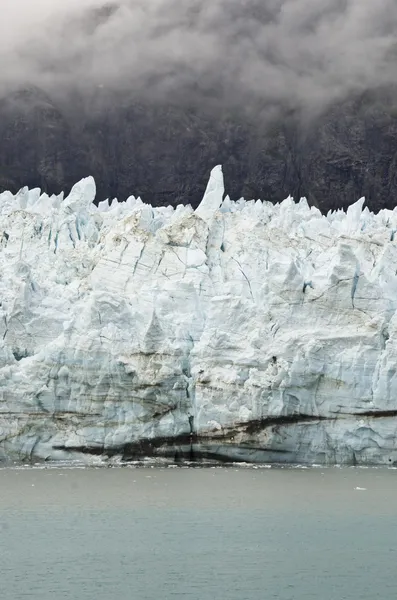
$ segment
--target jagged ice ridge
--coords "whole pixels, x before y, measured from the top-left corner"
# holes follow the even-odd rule
[[[203,201],[195,211],[189,206],[154,208],[131,196],[127,201],[95,204],[95,183],[90,177],[75,185],[67,199],[24,188],[15,196],[8,191],[0,195],[0,460],[94,460],[95,456],[129,460],[150,456],[180,458],[312,463],[391,464],[397,461],[397,238],[397,209],[371,214],[360,199],[345,212],[340,210],[324,216],[303,199],[297,205],[290,197],[281,203],[225,199],[222,169],[213,169]]]

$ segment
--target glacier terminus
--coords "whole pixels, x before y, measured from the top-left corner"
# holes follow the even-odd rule
[[[0,196],[0,461],[131,461],[149,458],[315,464],[390,465],[397,463],[397,209],[372,214],[361,199],[347,209],[323,215],[303,199],[297,204],[291,197],[279,204],[225,198],[222,168],[213,169],[203,200],[195,211],[189,206],[152,208],[138,198],[94,204],[95,184],[91,177],[76,184],[67,198],[24,188],[16,195],[4,191]]]

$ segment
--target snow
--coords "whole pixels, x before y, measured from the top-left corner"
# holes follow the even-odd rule
[[[189,206],[151,207],[132,195],[124,204],[115,200],[94,205],[95,183],[91,177],[80,181],[66,198],[23,188],[18,194],[0,193],[0,459],[83,459],[89,462],[98,453],[125,458],[137,452],[136,444],[152,440],[157,454],[193,452],[199,457],[214,456],[228,460],[313,463],[392,464],[397,460],[397,238],[397,209],[371,214],[360,199],[345,212],[339,210],[324,216],[304,199],[296,204],[291,197],[277,205],[262,201],[224,198],[222,167],[213,169],[202,203],[195,211]]]

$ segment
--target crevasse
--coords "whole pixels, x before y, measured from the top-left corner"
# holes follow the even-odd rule
[[[309,463],[392,464],[397,461],[397,330],[396,326],[397,288],[397,210],[371,214],[360,199],[345,212],[340,210],[324,216],[303,199],[297,204],[290,197],[280,204],[224,198],[222,169],[213,169],[202,203],[195,211],[189,206],[154,208],[131,196],[125,203],[107,202],[94,206],[95,184],[91,177],[80,181],[65,199],[23,188],[15,197],[9,191],[0,195],[0,460],[22,460],[131,460],[149,457]]]

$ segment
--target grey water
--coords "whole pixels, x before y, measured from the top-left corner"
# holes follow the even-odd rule
[[[0,469],[0,599],[5,600],[33,599],[38,600],[167,600],[178,598],[189,600],[388,600],[396,597],[397,573],[397,471],[382,469],[263,469],[230,467],[197,469],[175,468],[59,469]]]

